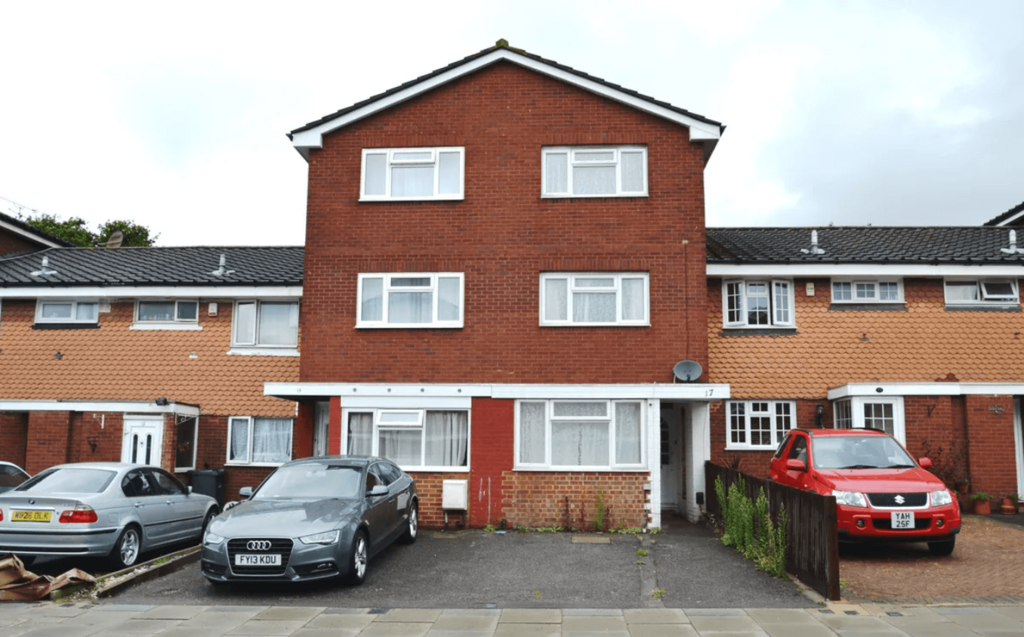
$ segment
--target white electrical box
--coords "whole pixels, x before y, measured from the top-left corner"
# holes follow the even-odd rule
[[[468,480],[443,480],[442,487],[442,509],[446,511],[464,511],[468,510]]]

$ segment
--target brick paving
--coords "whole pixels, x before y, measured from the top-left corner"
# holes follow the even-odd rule
[[[969,603],[980,604],[1024,602],[1024,527],[1003,522],[999,517],[965,516],[962,533],[958,536],[956,549],[952,556],[944,558],[931,555],[925,544],[898,544],[857,546],[843,552],[839,563],[843,598],[853,601],[881,603]]]

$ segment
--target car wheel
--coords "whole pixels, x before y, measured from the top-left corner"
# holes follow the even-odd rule
[[[201,544],[202,542],[206,531],[209,525],[213,519],[218,513],[216,507],[212,507],[207,513],[202,525],[201,531],[199,535],[199,540]]]
[[[110,555],[110,560],[117,571],[132,566],[136,561],[140,553],[141,545],[141,537],[138,528],[134,526],[129,526],[122,531]]]
[[[929,542],[928,546],[931,553],[937,556],[948,556],[953,553],[955,546],[955,537],[954,537],[946,541],[934,542]]]
[[[407,528],[399,540],[402,543],[407,544],[411,544],[416,541],[418,533],[418,505],[414,502],[410,507],[408,518]]]
[[[350,570],[348,577],[349,584],[358,585],[362,584],[365,580],[368,569],[369,558],[367,537],[364,531],[358,531],[353,540],[349,563]]]

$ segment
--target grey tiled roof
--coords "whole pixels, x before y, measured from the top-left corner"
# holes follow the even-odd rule
[[[999,263],[1024,263],[1024,255],[1003,253],[1000,249],[1009,247],[1009,229],[983,226],[963,227],[893,227],[868,226],[864,227],[776,228],[707,228],[707,263],[801,263],[810,262],[833,263],[954,263],[958,264]],[[811,234],[815,229],[818,234],[818,244],[825,254],[814,255],[800,251],[811,248]],[[1020,245],[1024,248],[1024,232],[1020,232]]]
[[[982,225],[989,226],[997,226],[1024,211],[1024,202],[1016,206],[986,222]],[[1018,219],[1010,225],[1020,225],[1022,220]]]
[[[92,248],[56,248],[9,258],[0,258],[0,287],[115,285],[140,286],[183,285],[196,286],[273,285],[301,285],[303,280],[304,247],[123,247],[116,249]],[[42,257],[48,258],[48,267],[57,273],[44,276],[33,276],[31,272],[40,271]],[[211,274],[218,269],[221,255],[226,257],[226,269],[235,271],[222,277]]]

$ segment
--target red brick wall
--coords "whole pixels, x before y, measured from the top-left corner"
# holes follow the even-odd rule
[[[123,446],[123,413],[114,413],[74,412],[71,416],[71,428],[69,462],[120,462]],[[165,432],[164,449],[172,443],[166,439]]]
[[[310,152],[301,367],[301,381],[621,383],[626,382],[672,382],[672,366],[681,359],[694,359],[706,367],[706,285],[702,146],[689,143],[689,130],[510,64],[501,63],[326,136],[323,149]],[[548,271],[649,271],[652,326],[620,328],[540,328],[539,323],[539,274]],[[355,330],[358,273],[365,272],[409,272],[465,272],[464,329]],[[453,202],[358,203],[361,151],[366,147],[465,146],[466,200]],[[543,145],[643,144],[649,148],[649,198],[541,199],[541,152]]]
[[[513,526],[522,524],[529,527],[546,526],[561,526],[568,529],[594,530],[594,524],[597,513],[597,499],[599,494],[606,508],[603,529],[621,525],[630,528],[642,527],[647,522],[647,511],[643,508],[648,496],[643,486],[650,481],[650,473],[579,472],[520,472],[506,471],[505,475],[508,481],[510,498],[505,502],[505,516]]]
[[[503,517],[507,517],[507,513],[503,511],[505,502],[509,495],[507,472],[512,470],[514,459],[514,417],[515,401],[484,398],[473,398],[470,456],[471,471],[469,479],[471,526],[482,527],[488,524],[495,524]]]
[[[969,454],[972,492],[983,491],[998,499],[1017,492],[1016,465],[1014,438],[1014,405],[1012,396],[966,396],[966,411],[967,429],[970,440]]]
[[[28,413],[5,412],[0,414],[0,460],[11,462],[24,468],[26,460]]]
[[[44,247],[29,241],[23,237],[6,230],[0,228],[0,255],[10,254],[34,250],[39,250]]]
[[[970,475],[967,429],[964,417],[965,398],[961,396],[906,396],[904,400],[906,443],[908,451],[916,458],[928,457],[934,463],[931,472],[944,481],[949,488],[955,488],[955,483],[959,478]],[[1012,428],[1010,434],[1012,443]]]
[[[442,507],[442,488],[443,480],[469,480],[469,475],[465,473],[435,473],[414,472],[409,475],[412,475],[416,481],[417,492],[419,500],[419,518],[421,526],[425,528],[441,528],[445,525]],[[472,527],[481,528],[487,524],[486,520],[482,521],[470,512],[465,520],[461,513],[449,513],[448,528],[459,528],[460,523]],[[474,495],[471,482],[469,494],[471,500]]]
[[[69,445],[71,438],[71,430],[70,423],[72,414],[68,412],[29,412],[28,417],[28,437],[26,451],[26,461],[25,470],[32,475],[52,466],[64,463],[69,461]]]
[[[751,451],[745,450],[725,450],[729,434],[726,401],[712,403],[710,412],[711,442],[711,461],[717,464],[730,467],[737,465],[742,472],[758,477],[767,477],[771,459],[776,449]],[[796,400],[796,428],[817,428],[816,410],[819,402],[823,405],[822,428],[833,428],[833,412],[831,403],[825,399],[819,400]]]

